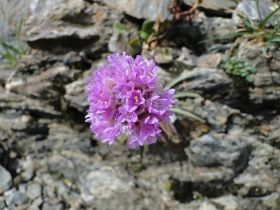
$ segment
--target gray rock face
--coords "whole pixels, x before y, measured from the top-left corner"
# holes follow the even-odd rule
[[[231,87],[232,81],[224,71],[219,69],[207,68],[196,68],[192,70],[194,71],[183,72],[185,73],[189,73],[194,72],[196,73],[191,77],[187,79],[186,83],[184,83],[178,87],[178,91],[185,91],[196,92],[208,98],[212,96],[213,96],[212,100],[217,100],[217,98],[223,95],[229,94],[230,90],[231,92]],[[215,97],[211,92],[211,91],[215,91]]]
[[[79,177],[78,183],[78,187],[81,192],[81,196],[84,202],[88,205],[95,205],[102,209],[110,209],[114,208],[121,209],[125,206],[133,206],[133,199],[137,197],[134,191],[133,192],[134,186],[133,180],[128,175],[122,168],[114,167],[106,167],[106,166],[96,170],[82,173]],[[124,199],[124,203],[118,202],[120,198]],[[118,197],[113,196],[118,193]]]
[[[151,21],[159,21],[161,22],[172,19],[173,15],[171,15],[168,9],[168,6],[173,2],[170,0],[163,0],[159,1],[155,0],[145,0],[141,1],[133,0],[104,0],[102,1],[110,7],[120,11],[137,18],[140,19],[147,19]]]
[[[43,210],[54,210],[52,209],[63,210],[64,208],[63,206],[60,202],[60,204],[52,204],[44,203],[42,209]]]
[[[271,10],[272,2],[268,0],[259,0],[258,2],[258,6],[257,3],[254,1],[247,0],[249,1],[245,1],[239,2],[235,10],[239,13],[248,18],[256,23],[260,22],[262,20],[274,10],[272,8]],[[238,25],[239,25],[243,22],[242,21],[235,12],[234,14],[233,12],[232,20]],[[273,23],[275,19],[275,17],[271,17],[269,21],[267,23],[268,25]]]
[[[5,168],[0,165],[0,193],[2,193],[10,188],[12,185],[13,184],[11,175]]]
[[[248,166],[245,171],[234,179],[234,183],[242,185],[238,192],[240,196],[266,196],[270,194],[276,190],[279,186],[279,181],[280,179],[278,171],[274,169],[280,166],[280,153],[278,149],[271,146],[267,144],[256,141],[256,138],[248,137],[244,137],[243,141],[244,139],[255,148],[252,152],[252,158],[248,161]]]
[[[33,184],[28,185],[27,190],[27,195],[29,198],[33,200],[40,196],[42,191],[41,185],[36,183],[31,183]]]
[[[231,169],[237,172],[245,168],[249,155],[249,150],[247,146],[242,142],[238,142],[235,138],[227,136],[219,136],[219,140],[216,139],[209,135],[204,135],[196,140],[191,141],[190,146],[186,150],[187,155],[194,165],[202,167],[216,167],[223,166]]]
[[[28,197],[24,194],[18,191],[16,191],[9,196],[8,197],[6,200],[6,201],[8,205],[8,206],[21,205],[25,204],[29,201]]]
[[[232,0],[210,0],[212,1],[206,0],[208,1],[203,1],[200,5],[200,7],[206,10],[210,10],[209,13],[211,12],[213,14],[224,14],[229,13],[228,9],[234,9],[236,5],[236,1]],[[191,6],[197,1],[195,0],[183,0],[184,3]]]
[[[55,110],[54,107],[50,106],[45,106],[43,105],[45,104],[40,101],[36,100],[17,94],[11,92],[7,92],[4,88],[0,87],[0,101],[1,99],[0,107],[4,109],[14,109],[16,110],[20,109],[24,109],[31,112],[39,114],[41,116],[49,116],[47,117],[54,116],[59,116],[61,113]]]
[[[52,50],[53,46],[59,45],[61,49],[66,48],[71,48],[77,51],[80,51],[87,48],[92,48],[88,45],[94,44],[98,40],[108,40],[110,36],[111,31],[114,21],[120,18],[122,16],[117,12],[111,10],[107,7],[102,6],[96,3],[90,4],[85,1],[79,0],[50,0],[38,1],[32,0],[20,1],[14,0],[6,2],[6,15],[0,23],[0,28],[10,29],[5,33],[15,33],[21,19],[24,19],[23,32],[23,36],[32,47]],[[105,24],[109,27],[104,27]]]
[[[68,178],[69,179],[73,179],[75,180],[77,175],[76,173],[74,164],[69,160],[62,156],[58,155],[55,155],[51,157],[49,161],[49,169],[54,172],[63,174],[63,176]]]

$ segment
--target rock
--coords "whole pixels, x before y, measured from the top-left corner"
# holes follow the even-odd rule
[[[55,210],[53,209],[59,210],[63,210],[64,209],[63,204],[59,203],[60,204],[51,205],[53,204],[44,203],[42,209],[43,210]]]
[[[54,107],[45,104],[40,101],[36,100],[17,94],[12,93],[7,91],[1,87],[0,88],[0,108],[4,109],[4,110],[8,109],[25,110],[35,114],[37,114],[42,117],[54,117],[54,116],[58,117],[61,113],[55,110]]]
[[[280,154],[279,150],[267,144],[256,141],[256,138],[248,137],[243,137],[242,141],[246,141],[250,144],[255,148],[252,152],[251,157],[248,163],[248,168],[241,174],[234,179],[235,184],[242,185],[238,191],[239,195],[244,196],[266,196],[276,191],[279,186],[279,179],[280,181],[279,173],[273,169],[280,166],[280,161],[279,163],[280,158],[279,154]]]
[[[10,91],[15,92],[19,94],[29,96],[33,98],[39,98],[43,101],[47,101],[45,102],[54,106],[60,103],[59,95],[62,90],[62,84],[70,82],[80,71],[76,70],[71,70],[66,66],[61,65],[46,70],[39,75],[27,77],[26,80],[21,79],[17,79],[13,80],[5,85],[5,88]]]
[[[1,86],[4,86],[6,82],[12,74],[13,74],[14,70],[6,64],[7,65],[3,64],[0,63],[0,82]]]
[[[201,8],[206,12],[213,15],[213,14],[218,15],[230,14],[230,11],[227,9],[234,9],[236,6],[236,1],[232,0],[208,0],[206,1],[202,1],[202,2],[199,6],[199,8]],[[193,6],[196,2],[196,0],[183,0],[184,3],[190,6]]]
[[[234,137],[223,135],[219,135],[214,138],[207,134],[198,139],[191,141],[190,146],[186,148],[186,152],[189,158],[193,163],[194,165],[202,167],[215,167],[222,166],[227,167],[237,172],[242,170],[246,167],[249,155],[249,149],[245,143],[237,141]]]
[[[186,71],[181,74],[183,75],[187,73],[194,73],[194,75],[187,79],[187,82],[185,82],[178,86],[178,91],[195,92],[202,95],[211,100],[218,100],[216,99],[220,97],[218,96],[229,94],[231,90],[231,83],[232,81],[228,76],[223,70],[207,68],[196,68],[191,71]],[[216,94],[212,94],[211,91],[215,91]]]
[[[84,93],[77,95],[79,96],[75,96],[70,99],[70,107],[74,107],[75,108],[79,111],[83,113],[85,113],[89,106],[89,101],[88,103],[87,98],[88,96],[86,92],[82,92]]]
[[[30,205],[32,206],[29,206],[27,210],[40,210],[38,206],[34,205]]]
[[[75,108],[81,112],[85,112],[88,108],[89,104],[87,100],[87,96],[86,89],[87,86],[86,79],[82,79],[84,80],[78,80],[71,83],[65,86],[66,92],[64,98],[70,102],[69,106]]]
[[[0,116],[0,127],[1,129],[9,131],[9,130],[20,131],[26,130],[34,126],[32,121],[33,121],[32,117],[28,115],[22,115],[18,117],[12,118],[7,118],[3,116]]]
[[[8,206],[21,205],[28,203],[29,200],[27,196],[24,194],[18,191],[15,191],[15,192],[11,194],[11,195],[7,197],[6,202]]]
[[[55,173],[60,173],[65,177],[69,179],[75,180],[77,177],[77,176],[74,164],[70,161],[72,160],[67,159],[64,157],[60,155],[54,155],[49,159],[48,163],[49,169],[50,170]]]
[[[11,175],[5,168],[0,165],[0,193],[2,193],[10,188],[12,185],[13,184]]]
[[[200,56],[197,61],[197,65],[196,65],[197,67],[214,68],[218,68],[219,65],[222,60],[222,54],[220,53],[215,53],[217,54],[212,54],[204,55]]]
[[[130,206],[131,207],[136,205],[133,202],[133,198],[135,198],[134,184],[133,180],[122,168],[118,167],[103,166],[97,170],[95,170],[88,172],[83,172],[79,177],[77,185],[78,188],[81,192],[81,196],[86,205],[94,205],[98,208],[104,209],[111,209],[113,208],[122,209]],[[119,196],[115,197],[116,192]]]
[[[255,22],[255,24],[259,23],[262,20],[267,16],[273,11],[272,6],[272,2],[270,2],[266,0],[259,0],[258,3],[258,7],[256,3],[257,2],[250,0],[245,1],[239,2],[235,10],[236,12],[237,13],[233,13],[232,18],[236,25],[242,25],[242,19],[236,14],[240,14],[249,19]],[[269,21],[268,19],[267,25],[270,25],[274,23],[275,17],[271,17]]]
[[[21,162],[20,162],[22,167],[21,170],[22,170],[21,174],[21,178],[22,177],[24,181],[28,181],[33,177],[34,173],[34,169],[35,169],[33,160],[30,158],[26,158],[26,160],[21,160]]]
[[[279,201],[279,195],[280,197],[279,193],[271,193],[273,194],[267,196],[262,200],[264,200],[264,204],[268,207],[272,208],[274,210],[275,208],[275,210],[280,207],[280,205],[278,199]]]
[[[88,132],[81,133],[74,130],[70,127],[63,124],[54,123],[50,123],[49,126],[49,134],[48,138],[43,141],[39,142],[36,143],[37,149],[41,150],[46,149],[50,149],[48,150],[59,148],[57,149],[75,151],[80,150],[86,152],[93,152],[94,148],[94,145],[92,145],[92,134]],[[81,122],[84,122],[84,118],[83,121]]]
[[[109,8],[94,2],[91,4],[85,1],[79,0],[57,0],[53,1],[49,0],[37,2],[35,1],[24,1],[24,2],[15,0],[11,2],[7,2],[6,15],[2,23],[0,21],[0,28],[4,28],[11,29],[1,35],[4,35],[16,32],[20,20],[24,18],[24,21],[22,29],[22,36],[32,48],[37,48],[51,50],[58,52],[64,51],[65,52],[71,49],[78,52],[82,50],[89,52],[91,50],[86,50],[94,47],[96,41],[99,40],[101,43],[109,39],[113,23],[121,18],[121,16],[118,12],[110,10]],[[107,24],[107,28],[103,26]]]
[[[198,210],[217,210],[217,208],[212,204],[207,202],[203,202],[200,206]]]
[[[67,193],[69,194],[64,194],[63,197],[64,200],[68,205],[73,206],[79,207],[82,202],[80,195],[80,194],[72,192]]]
[[[190,50],[185,47],[182,47],[181,52],[181,53],[177,59],[176,57],[175,63],[176,67],[180,69],[187,69],[194,68],[197,64],[197,59],[198,59],[196,55],[192,54]]]
[[[75,96],[85,91],[85,90],[87,86],[87,84],[85,80],[77,80],[73,82],[68,84],[65,86],[66,92],[65,98],[67,99],[71,97],[71,96]]]
[[[155,55],[154,54],[154,59],[157,64],[168,64],[173,62],[173,53],[171,48],[158,48],[160,47],[156,48],[154,53]]]
[[[236,32],[237,28],[233,21],[231,19],[221,18],[220,17],[206,18],[202,15],[200,15],[203,22],[202,28],[204,29],[204,34],[206,34],[206,37],[203,39],[210,39],[214,37],[220,37],[229,35]],[[209,45],[209,49],[211,49],[213,43],[225,43],[225,41],[229,42],[229,38],[222,38],[214,41],[208,40]]]
[[[0,210],[5,210],[6,209],[6,205],[4,199],[5,198],[0,198]]]
[[[27,196],[32,200],[33,200],[40,196],[42,191],[42,189],[40,185],[36,183],[31,183],[33,184],[29,184],[27,187]]]
[[[163,22],[167,20],[171,20],[173,17],[168,9],[168,6],[173,2],[170,0],[166,0],[158,1],[154,0],[150,1],[146,0],[142,1],[132,0],[123,0],[119,1],[113,0],[103,0],[104,3],[108,5],[108,6],[121,12],[123,12],[139,19],[147,19],[151,21],[158,21]]]
[[[280,75],[278,70],[279,68],[277,61],[277,50],[270,50],[273,54],[268,63],[268,61],[263,52],[263,46],[260,42],[253,45],[248,43],[250,41],[243,40],[238,48],[237,53],[242,59],[246,59],[251,62],[253,67],[256,67],[257,71],[256,73],[252,75],[253,79],[254,86],[246,89],[250,89],[244,94],[249,94],[250,103],[252,103],[252,107],[260,108],[270,101],[274,101],[275,107],[278,107],[280,96],[280,89],[276,84],[280,79]]]
[[[239,205],[240,205],[240,199],[232,195],[227,195],[225,196],[224,196],[217,198],[211,200],[212,202],[218,206],[220,206],[225,210],[237,210]]]
[[[37,206],[38,207],[42,205],[43,201],[44,200],[40,197],[39,197],[33,201],[32,204],[33,206]]]

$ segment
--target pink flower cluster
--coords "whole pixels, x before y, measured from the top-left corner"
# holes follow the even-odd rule
[[[90,127],[93,133],[103,142],[108,142],[111,146],[115,141],[116,137],[122,133],[127,135],[130,148],[134,148],[145,144],[149,145],[155,143],[161,131],[159,128],[159,122],[170,123],[170,117],[173,113],[167,109],[172,107],[176,100],[172,98],[175,90],[171,89],[166,91],[162,91],[158,84],[157,69],[153,60],[145,61],[143,57],[137,56],[135,60],[130,56],[125,54],[121,55],[117,53],[108,56],[109,65],[104,65],[93,73],[95,74],[88,80],[89,86],[87,90],[89,95],[88,98],[90,105],[86,118],[86,122],[92,123]]]

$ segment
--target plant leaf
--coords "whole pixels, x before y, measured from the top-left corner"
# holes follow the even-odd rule
[[[187,117],[195,119],[201,122],[205,123],[205,120],[198,116],[188,111],[177,108],[171,108],[169,109],[175,113],[183,115]]]
[[[119,32],[128,31],[126,27],[120,23],[118,22],[116,22],[113,26],[113,33],[115,33]]]
[[[185,92],[183,93],[178,93],[173,96],[173,98],[190,97],[197,98],[203,98],[198,94],[190,92]]]
[[[153,27],[155,23],[151,21],[147,20],[145,20],[142,25],[141,30],[142,31],[147,33],[150,34],[154,31],[153,28]]]
[[[280,38],[274,38],[268,41],[272,43],[276,43],[280,42]]]
[[[252,34],[250,33],[249,33],[245,31],[246,32],[240,32],[228,34],[214,37],[204,40],[199,42],[198,44],[200,44],[211,41],[223,39],[227,39],[231,38],[238,37],[248,34]]]
[[[270,18],[274,15],[280,10],[280,5],[278,8],[273,11],[262,20],[258,25],[259,28],[263,29],[266,24]]]
[[[17,49],[13,47],[12,46],[7,44],[6,42],[2,41],[2,46],[6,49],[8,49],[19,55],[21,55],[21,52]]]
[[[143,31],[140,32],[140,36],[143,40],[147,40],[149,36],[149,34]]]
[[[253,82],[253,79],[251,75],[248,75],[244,78],[249,82]]]
[[[22,18],[18,27],[17,34],[18,35],[16,35],[19,48],[19,52],[21,52],[18,54],[22,55],[26,54],[26,49],[25,51],[22,45],[21,38],[20,40],[21,35],[23,20]]]
[[[178,77],[164,87],[164,90],[168,90],[169,89],[178,83],[186,79],[195,75],[196,73],[197,75],[197,71],[192,71],[192,72],[185,74],[182,75]]]

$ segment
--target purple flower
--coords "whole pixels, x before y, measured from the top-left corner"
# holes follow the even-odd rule
[[[108,142],[111,146],[115,141],[116,137],[122,133],[127,134],[130,148],[134,148],[146,144],[152,144],[156,142],[157,138],[161,131],[159,128],[159,122],[170,123],[170,117],[173,113],[167,109],[172,108],[176,100],[172,98],[175,91],[174,89],[167,90],[162,92],[157,77],[157,68],[153,60],[145,61],[143,57],[137,56],[135,60],[130,56],[125,54],[121,55],[117,53],[108,56],[109,65],[104,65],[93,73],[95,74],[88,80],[89,86],[87,90],[89,95],[88,100],[90,104],[86,118],[86,122],[90,122],[92,132],[103,142]]]

